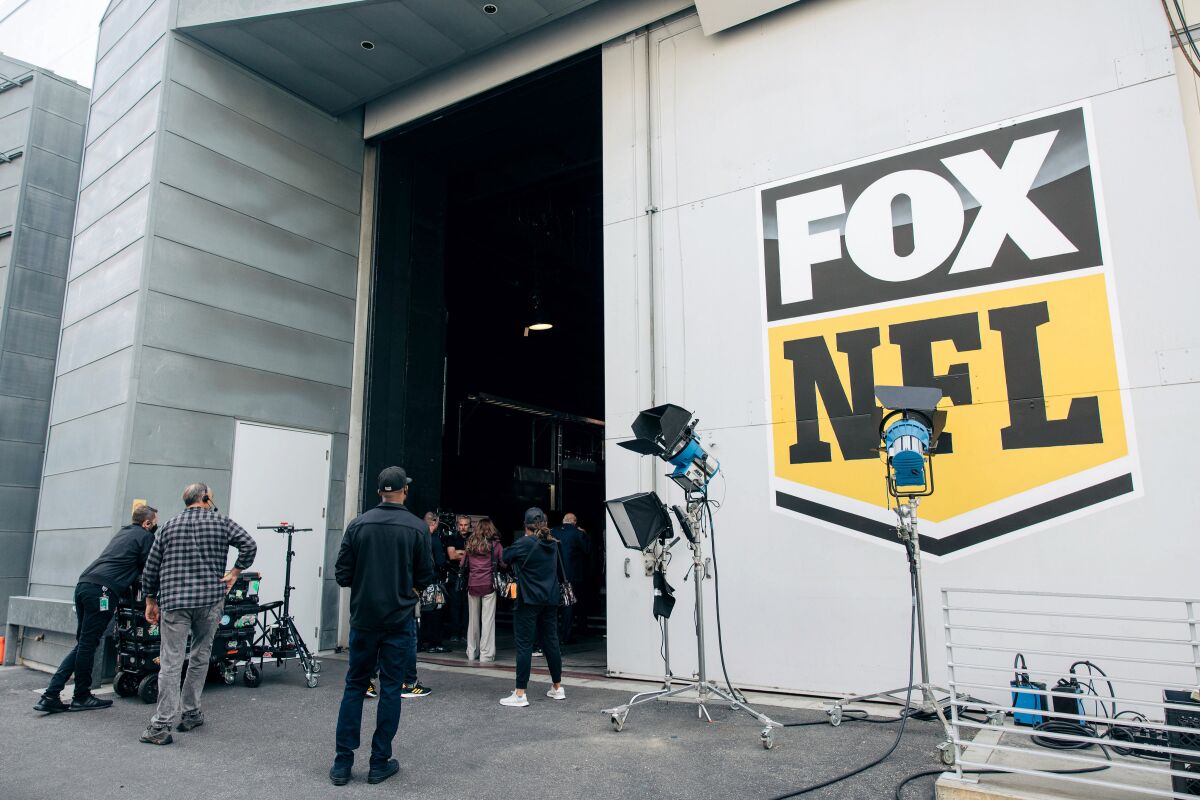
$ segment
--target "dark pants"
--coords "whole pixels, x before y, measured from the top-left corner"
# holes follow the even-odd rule
[[[418,683],[417,666],[417,657],[418,645],[417,624],[415,618],[409,631],[409,635],[411,643],[405,662],[403,674],[403,684],[408,687],[414,686]]]
[[[444,637],[444,620],[446,608],[436,610],[422,610],[418,636],[420,646],[428,647],[442,645]]]
[[[573,642],[575,638],[573,630],[574,614],[574,606],[560,606],[558,612],[558,617],[559,639],[562,644],[569,644]]]
[[[448,592],[446,612],[448,616],[447,625],[447,632],[452,637],[465,638],[467,626],[469,605],[468,607],[467,593],[457,591],[454,583],[458,576],[453,573],[447,582]]]
[[[521,603],[516,608],[514,614],[514,630],[517,651],[516,666],[516,689],[527,690],[531,667],[532,650],[535,640],[540,642],[554,683],[560,683],[562,667],[557,628],[558,616],[558,606],[546,605],[536,605]]]
[[[377,668],[380,679],[375,731],[372,740],[370,763],[372,767],[384,767],[392,755],[392,742],[397,731],[401,710],[401,683],[415,640],[411,621],[399,631],[391,632],[367,631],[351,628],[349,639],[349,664],[336,729],[336,764],[348,766],[353,763],[355,750],[359,747],[363,703],[366,689]]]
[[[63,660],[59,668],[52,678],[46,691],[47,695],[58,696],[73,672],[75,676],[74,699],[85,700],[90,694],[95,653],[103,634],[115,612],[116,596],[109,594],[110,609],[102,612],[99,607],[102,587],[89,583],[79,583],[76,587],[74,597],[77,620],[76,644]]]

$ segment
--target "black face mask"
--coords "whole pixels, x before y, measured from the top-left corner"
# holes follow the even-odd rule
[[[145,529],[149,531],[152,534],[156,532],[159,526],[155,524]]]
[[[210,510],[214,513],[218,513],[219,515],[219,510],[218,505],[217,507],[215,503],[210,506]]]

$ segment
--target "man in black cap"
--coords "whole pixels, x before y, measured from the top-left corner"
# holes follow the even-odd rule
[[[118,599],[137,584],[147,561],[157,527],[157,510],[145,504],[140,504],[133,509],[131,524],[125,526],[113,537],[97,559],[81,574],[74,593],[77,622],[76,644],[64,659],[34,710],[49,713],[102,709],[112,706],[112,700],[94,697],[91,693],[94,656],[103,634],[115,613]],[[73,672],[75,676],[73,699],[69,706],[61,701],[60,694]]]
[[[399,763],[390,756],[400,717],[402,684],[411,649],[415,646],[414,613],[421,591],[436,579],[424,522],[405,508],[410,481],[402,467],[384,468],[377,481],[381,503],[348,523],[334,569],[338,585],[351,588],[350,610],[349,663],[336,730],[336,756],[329,775],[333,785],[345,785],[350,780],[355,751],[358,747],[364,694],[377,668],[380,678],[376,728],[372,741],[368,783],[377,784],[399,772]]]

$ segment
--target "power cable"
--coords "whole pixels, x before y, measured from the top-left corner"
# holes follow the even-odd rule
[[[916,637],[916,595],[914,584],[910,629],[910,642],[908,687],[905,700],[905,710],[900,719],[900,727],[892,744],[887,751],[873,761],[840,775],[771,799],[773,800],[787,800],[841,782],[871,769],[884,761],[897,749],[904,734],[910,716],[914,674],[914,664]]]
[[[1200,59],[1200,51],[1193,37],[1185,16],[1184,10],[1179,0],[1173,0],[1176,10],[1178,14],[1181,26],[1197,59]]]
[[[1161,0],[1161,4],[1168,21],[1169,28],[1189,66],[1196,75],[1200,77],[1200,67],[1187,46],[1185,46],[1180,32],[1176,27],[1175,21],[1167,4],[1166,0]],[[1191,40],[1190,30],[1187,37]],[[1200,55],[1198,55],[1196,60],[1200,60]]]
[[[743,693],[733,686],[729,677],[725,661],[721,617],[721,607],[719,589],[719,572],[715,542],[715,522],[713,517],[712,506],[708,498],[707,487],[704,488],[703,495],[703,505],[708,517],[710,538],[712,543],[712,559],[718,642],[718,648],[722,672],[731,695],[739,702],[743,703],[747,702]]]

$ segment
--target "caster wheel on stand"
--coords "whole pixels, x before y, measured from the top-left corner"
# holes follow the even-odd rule
[[[764,749],[769,750],[773,749],[774,745],[773,731],[769,728],[763,730],[760,737],[761,742]]]
[[[626,714],[613,714],[610,718],[610,723],[615,733],[616,732],[621,732],[624,727],[626,719]]]
[[[313,660],[311,667],[311,672],[314,674],[320,674],[322,670],[321,662]]]
[[[833,727],[840,726],[843,720],[843,708],[839,705],[833,705],[829,711],[830,722]]]
[[[232,668],[228,668],[222,671],[221,676],[224,683],[231,686],[235,683],[237,675],[236,674],[236,670]]]
[[[945,766],[950,767],[954,765],[956,761],[956,750],[953,742],[944,742],[938,745],[939,756],[941,763]]]
[[[245,686],[251,688],[256,688],[261,684],[262,674],[258,667],[252,664],[248,664],[242,674],[242,681]]]
[[[306,683],[309,688],[315,688],[318,684],[318,676],[310,672],[306,676]]]

